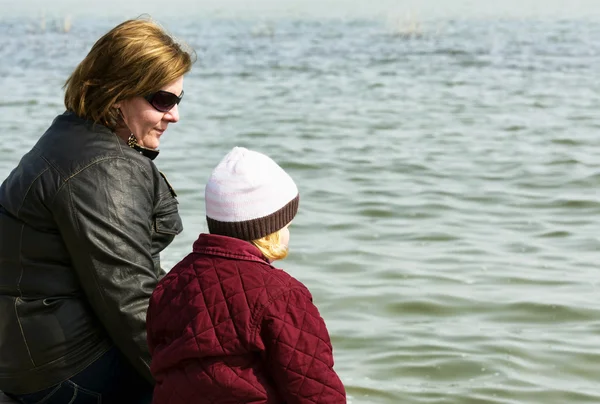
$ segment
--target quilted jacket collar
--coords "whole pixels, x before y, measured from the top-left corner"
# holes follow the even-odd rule
[[[265,263],[269,263],[265,257],[262,254],[259,249],[249,242],[240,239],[219,235],[202,233],[193,245],[193,252],[239,259],[251,261],[257,261]]]

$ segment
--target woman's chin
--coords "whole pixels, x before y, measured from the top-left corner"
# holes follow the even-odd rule
[[[145,142],[141,142],[143,143],[138,142],[138,144],[141,144],[139,145],[148,149],[153,149],[155,150],[159,148],[160,143],[158,139],[153,139],[153,140]]]

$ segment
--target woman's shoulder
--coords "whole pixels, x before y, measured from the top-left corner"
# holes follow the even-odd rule
[[[50,126],[34,147],[42,158],[57,172],[65,179],[83,175],[87,172],[93,172],[95,176],[98,170],[88,170],[95,167],[109,175],[127,175],[125,172],[121,174],[118,170],[110,170],[111,165],[120,167],[130,165],[140,172],[146,172],[148,177],[160,177],[158,170],[152,161],[130,147],[112,131],[105,126],[82,119],[71,113],[67,112],[56,117]]]
[[[36,146],[47,152],[46,154],[58,158],[66,159],[100,161],[101,159],[120,158],[128,159],[149,167],[153,165],[152,161],[130,147],[124,140],[119,138],[112,130],[101,124],[92,122],[79,117],[68,111],[56,117]]]

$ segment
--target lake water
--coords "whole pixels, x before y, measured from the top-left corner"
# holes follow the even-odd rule
[[[312,8],[312,15],[280,14],[270,16],[218,13],[193,16],[181,10],[158,21],[197,50],[199,60],[185,80],[185,98],[180,107],[181,120],[164,134],[157,163],[178,192],[185,230],[162,256],[167,268],[186,255],[199,232],[206,231],[202,190],[211,169],[235,144],[265,152],[283,165],[298,183],[301,193],[301,209],[291,228],[291,256],[278,264],[309,286],[333,338],[336,365],[352,403],[600,403],[600,307],[597,270],[600,259],[600,19],[597,7],[561,10],[554,1],[552,12],[518,11],[496,13],[462,1],[463,13],[438,11],[425,17],[403,12],[337,15]],[[123,19],[115,15],[49,14],[9,12],[0,16],[0,179],[4,178],[62,109],[62,84],[99,36]]]

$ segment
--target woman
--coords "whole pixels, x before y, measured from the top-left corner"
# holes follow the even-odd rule
[[[123,22],[100,38],[66,82],[65,103],[67,111],[56,118],[34,147],[24,157],[0,187],[0,390],[23,403],[141,403],[150,401],[153,384],[149,370],[150,358],[146,342],[145,321],[149,299],[158,281],[165,274],[160,267],[159,254],[182,229],[174,191],[152,161],[157,155],[160,138],[169,125],[179,120],[178,105],[183,96],[183,77],[191,68],[194,57],[152,21],[137,19]]]

